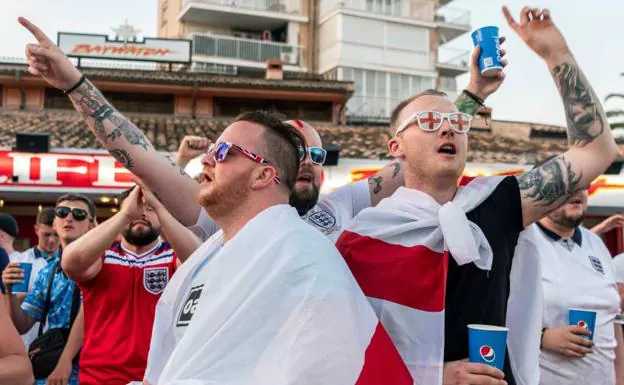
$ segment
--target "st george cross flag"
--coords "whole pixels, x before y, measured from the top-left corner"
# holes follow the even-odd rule
[[[485,178],[477,178],[459,189],[453,201],[441,206],[430,195],[414,189],[400,188],[390,197],[381,201],[377,207],[366,209],[359,213],[343,233],[336,244],[378,316],[394,342],[416,383],[421,384],[441,384],[443,362],[445,292],[449,253],[461,265],[474,262],[481,269],[490,270],[492,262],[492,249],[480,228],[468,220],[465,214],[475,208],[488,197],[503,179],[499,177]]]
[[[152,385],[326,385],[377,385],[382,384],[409,385],[413,382],[400,356],[335,247],[327,238],[304,222],[290,205],[278,205],[265,210],[249,222],[231,239],[224,243],[221,231],[209,239],[178,269],[158,302],[145,379]],[[204,286],[197,308],[180,341],[175,341],[174,324],[192,280],[196,282],[199,277]],[[206,267],[197,271],[204,261]]]

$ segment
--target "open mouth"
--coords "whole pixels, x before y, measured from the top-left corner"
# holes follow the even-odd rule
[[[446,154],[451,155],[455,155],[456,153],[456,149],[455,145],[448,143],[443,145],[438,149],[438,153]]]
[[[205,173],[202,173],[204,183],[205,182],[211,182],[212,180],[212,179],[207,172],[203,172]]]
[[[573,205],[582,204],[582,200],[577,198],[575,199],[574,199],[568,202],[570,204],[575,204]]]
[[[296,181],[299,182],[303,182],[312,183],[313,179],[314,178],[310,175],[305,174],[303,175],[299,175]]]

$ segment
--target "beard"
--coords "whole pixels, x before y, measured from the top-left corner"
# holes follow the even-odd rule
[[[297,190],[296,185],[289,198],[290,205],[294,207],[297,211],[300,216],[304,215],[315,206],[318,201],[320,190],[319,186],[313,183],[307,188],[303,191]]]
[[[237,181],[226,186],[221,185],[212,181],[211,190],[204,192],[200,192],[199,201],[200,205],[205,208],[210,217],[214,219],[226,216],[230,214],[243,202],[247,200],[251,192],[247,182],[251,173],[251,170]]]
[[[133,230],[134,225],[134,221],[130,226],[125,229],[122,234],[125,240],[130,244],[136,246],[146,246],[152,243],[158,238],[160,234],[160,230],[153,227],[149,222],[145,222],[145,226],[146,226],[148,230],[138,231]]]
[[[567,216],[563,213],[559,213],[555,212],[548,217],[555,223],[566,228],[573,229],[577,227],[583,223],[586,214],[581,214],[580,216],[576,217],[571,216]]]

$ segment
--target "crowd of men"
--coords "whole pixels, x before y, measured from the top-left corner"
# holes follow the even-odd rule
[[[41,210],[36,227],[39,244],[25,253],[14,252],[12,243],[19,230],[10,215],[0,215],[0,243],[10,262],[1,274],[6,296],[0,303],[0,382],[6,384],[189,384],[624,384],[624,346],[621,327],[615,323],[621,304],[616,283],[624,280],[598,234],[619,225],[623,218],[612,217],[590,231],[581,226],[587,207],[587,186],[613,162],[617,149],[599,101],[547,10],[523,8],[517,23],[504,6],[503,12],[511,28],[547,65],[560,92],[568,120],[569,150],[518,176],[478,178],[458,187],[466,163],[470,117],[501,84],[505,76],[485,77],[477,70],[478,48],[473,53],[470,84],[453,104],[442,92],[427,90],[400,103],[391,114],[389,151],[394,160],[367,181],[350,184],[324,196],[319,195],[325,153],[318,133],[309,123],[260,110],[240,115],[213,144],[205,138],[185,137],[175,162],[158,153],[140,130],[115,109],[44,33],[26,19],[19,19],[38,41],[25,47],[30,71],[67,95],[104,148],[135,175],[136,186],[121,196],[119,213],[98,225],[93,202],[79,193],[60,196],[53,210]],[[502,370],[468,360],[468,324],[508,326],[507,352]],[[590,340],[586,328],[567,324],[569,307],[597,311],[596,327]],[[204,153],[199,182],[182,171],[190,159]],[[23,261],[34,264],[26,295],[11,292],[24,278]],[[16,346],[17,332],[23,335],[21,350]]]

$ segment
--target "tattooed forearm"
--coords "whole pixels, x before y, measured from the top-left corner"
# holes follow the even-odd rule
[[[382,190],[382,186],[381,184],[383,180],[384,179],[380,176],[376,176],[374,177],[370,177],[368,181],[369,185],[374,186],[373,192],[376,194],[377,194]]]
[[[560,200],[569,196],[577,191],[581,188],[580,183],[582,175],[577,175],[572,169],[570,162],[566,160],[564,156],[559,156],[518,177],[519,186],[522,197],[543,206],[549,206]]]
[[[462,92],[457,98],[455,102],[456,108],[457,106],[458,111],[472,115],[475,115],[481,106],[478,102],[468,95],[466,93]]]
[[[605,123],[602,108],[599,101],[585,77],[575,63],[564,63],[556,66],[552,70],[552,74],[560,91],[564,104],[568,126],[568,140],[571,145],[584,146],[593,141],[602,134],[605,128]]]
[[[187,173],[186,172],[183,167],[182,167],[177,163],[175,159],[171,158],[173,157],[169,155],[166,155],[167,158],[172,167],[177,168],[175,169],[179,170],[180,174],[189,178],[191,178],[189,174]]]
[[[394,167],[393,174],[392,173],[392,178],[394,178],[399,174],[401,167],[400,162],[396,162],[391,164],[390,165]]]
[[[112,156],[123,166],[127,169],[131,170],[133,166],[133,160],[128,152],[122,149],[114,149],[109,151],[111,155]]]
[[[146,152],[151,145],[147,140],[143,133],[134,125],[115,110],[108,102],[97,88],[93,84],[86,80],[83,85],[70,95],[70,98],[85,120],[93,119],[93,129],[95,134],[104,144],[112,142],[122,136],[132,145],[141,146]],[[112,126],[112,130],[108,133],[104,124],[108,122]]]

